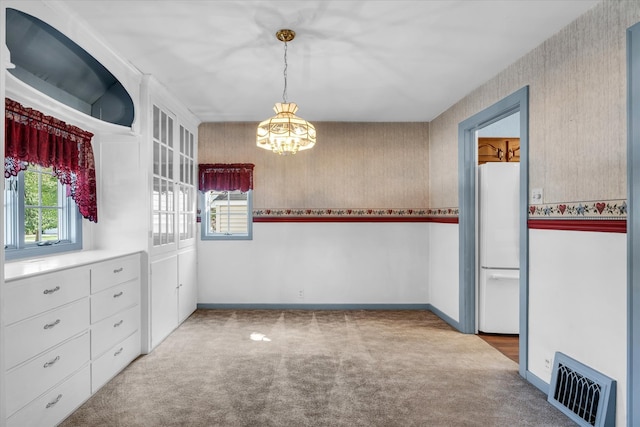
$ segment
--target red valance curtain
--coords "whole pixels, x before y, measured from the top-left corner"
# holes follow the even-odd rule
[[[209,191],[213,190],[220,191],[230,191],[239,190],[245,192],[253,188],[253,174],[254,164],[199,164],[199,191]]]
[[[26,170],[29,163],[52,168],[54,174],[62,184],[67,185],[69,193],[78,206],[82,216],[97,223],[97,200],[95,170],[95,165],[91,142],[93,134],[35,110],[23,106],[19,103],[6,98],[5,106],[5,177],[16,176],[21,170]]]

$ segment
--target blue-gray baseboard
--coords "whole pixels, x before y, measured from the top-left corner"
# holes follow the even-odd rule
[[[529,371],[527,371],[526,374],[526,380],[537,388],[545,394],[548,395],[549,388],[549,384],[548,384],[544,381]]]

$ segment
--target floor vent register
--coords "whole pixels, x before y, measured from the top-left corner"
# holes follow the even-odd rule
[[[574,421],[580,426],[615,427],[616,389],[616,381],[560,352],[555,352],[554,363],[548,397],[548,401]]]

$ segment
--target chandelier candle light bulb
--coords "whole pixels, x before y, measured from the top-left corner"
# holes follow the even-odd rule
[[[275,34],[279,41],[285,42],[285,49],[284,60],[285,64],[284,71],[284,81],[283,102],[275,104],[274,109],[276,115],[261,122],[257,129],[257,146],[261,148],[270,150],[281,155],[295,154],[300,150],[304,150],[312,148],[316,142],[316,133],[315,128],[312,124],[301,118],[295,115],[298,108],[296,104],[287,102],[286,96],[287,86],[287,42],[293,40],[295,33],[291,30],[280,30]]]

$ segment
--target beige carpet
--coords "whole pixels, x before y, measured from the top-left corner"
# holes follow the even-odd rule
[[[516,364],[476,336],[460,334],[430,312],[420,311],[295,311],[261,310],[198,310],[177,330],[149,355],[141,357],[103,388],[61,425],[66,426],[440,426],[569,426],[576,425],[546,402],[546,396],[519,376]]]

